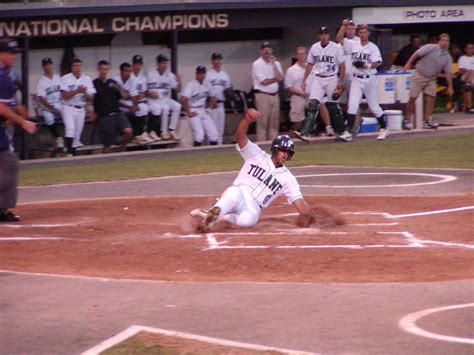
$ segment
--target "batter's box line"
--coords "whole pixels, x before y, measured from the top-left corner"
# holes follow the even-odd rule
[[[474,249],[474,245],[450,242],[444,242],[428,240],[422,240],[417,238],[411,233],[407,231],[402,231],[400,232],[377,232],[377,234],[386,235],[400,235],[409,243],[405,244],[373,244],[363,245],[359,244],[337,245],[241,245],[235,246],[227,245],[229,240],[218,241],[214,233],[210,233],[206,235],[206,239],[208,247],[203,249],[204,251],[211,250],[232,250],[239,249],[243,250],[248,249],[268,249],[272,248],[277,249],[357,249],[382,248],[421,248],[425,247],[429,244],[440,245],[446,247],[457,247],[470,249]]]
[[[424,216],[438,214],[450,213],[470,210],[474,209],[474,206],[465,206],[456,208],[439,210],[420,212],[405,214],[393,215],[389,213],[385,212],[341,212],[341,214],[346,215],[379,215],[383,216],[388,219],[400,218],[413,217]]]

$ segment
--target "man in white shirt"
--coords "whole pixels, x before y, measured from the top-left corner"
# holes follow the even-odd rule
[[[251,227],[257,224],[262,209],[266,208],[281,195],[285,196],[288,204],[294,206],[300,215],[300,220],[306,220],[305,224],[300,224],[301,227],[309,227],[311,223],[315,221],[314,213],[305,201],[300,190],[299,184],[294,176],[284,164],[292,158],[295,150],[293,140],[287,135],[279,135],[272,140],[271,155],[265,152],[247,138],[247,132],[250,124],[261,117],[261,114],[253,109],[248,109],[236,130],[236,149],[245,161],[238,175],[231,186],[225,190],[218,201],[210,210],[196,209],[190,212],[191,216],[201,219],[198,231],[208,233],[218,221],[226,221],[234,225],[245,228]]]
[[[225,99],[225,91],[233,88],[228,73],[222,70],[222,63],[223,57],[221,53],[216,52],[211,55],[211,60],[212,68],[206,73],[206,80],[211,87],[216,100],[216,107],[211,110],[211,115],[219,135],[219,144],[222,144],[225,127],[225,109],[224,105]]]
[[[261,113],[262,117],[257,122],[257,141],[261,141],[270,140],[278,134],[279,128],[280,106],[279,91],[279,87],[278,83],[285,79],[281,65],[276,59],[271,46],[269,42],[263,42],[260,47],[260,58],[253,62],[251,72],[253,83],[253,88],[255,95],[255,102],[257,110]]]
[[[40,113],[49,129],[56,141],[56,146],[59,148],[64,148],[64,139],[59,135],[56,122],[55,121],[56,118],[61,118],[62,114],[61,92],[60,89],[61,77],[53,72],[53,62],[51,58],[47,57],[42,59],[42,66],[45,74],[39,80],[36,87],[36,95],[40,105]]]
[[[69,157],[76,155],[76,149],[82,145],[80,139],[84,127],[86,115],[86,106],[92,105],[93,97],[96,92],[95,88],[90,77],[81,73],[82,67],[82,61],[78,58],[74,58],[71,68],[71,73],[62,76],[61,81],[61,93],[63,101],[63,120],[65,127],[65,143]]]
[[[468,114],[474,114],[474,109],[472,103],[472,96],[474,89],[474,56],[473,54],[474,46],[471,42],[465,45],[464,51],[465,55],[461,56],[458,61],[458,68],[461,75],[463,99],[464,112]]]
[[[196,74],[195,79],[188,83],[181,96],[184,111],[185,111],[193,132],[194,146],[201,146],[203,143],[206,137],[210,145],[217,145],[219,139],[217,130],[213,121],[208,112],[210,108],[215,107],[215,99],[211,88],[205,80],[206,74],[206,69],[203,65],[196,68]]]

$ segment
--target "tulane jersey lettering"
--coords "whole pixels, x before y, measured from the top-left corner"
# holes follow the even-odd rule
[[[335,63],[335,57],[327,55],[317,55],[313,57],[315,58],[314,59],[315,63],[323,62],[330,63]]]
[[[210,80],[211,85],[214,86],[221,86],[225,87],[226,85],[226,81],[222,79],[212,79],[214,80]]]
[[[353,52],[352,55],[352,60],[360,61],[371,62],[371,54],[369,53]]]
[[[279,190],[283,188],[282,184],[275,178],[273,178],[271,174],[266,178],[262,179],[266,172],[266,170],[254,164],[250,164],[250,169],[247,174],[252,176],[256,178],[260,181],[266,186],[273,192],[273,195],[277,193]]]
[[[201,91],[191,96],[191,98],[189,99],[192,103],[200,100],[203,99],[207,98],[209,96],[209,92],[207,91]]]
[[[53,85],[55,86],[51,86],[45,89],[46,94],[49,95],[60,91],[60,86],[58,85]]]

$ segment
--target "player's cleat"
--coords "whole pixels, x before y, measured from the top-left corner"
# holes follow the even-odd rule
[[[292,133],[294,136],[295,137],[305,142],[309,142],[309,135],[304,135],[300,132],[296,130],[295,129]]]
[[[21,217],[17,215],[16,215],[11,212],[7,210],[2,210],[4,211],[0,211],[0,222],[17,222],[21,220]]]
[[[385,129],[381,128],[378,132],[377,138],[375,139],[380,140],[385,140],[386,138],[389,134],[389,130],[387,129]]]
[[[141,134],[143,135],[136,136],[133,140],[133,142],[139,145],[145,145],[150,143],[154,141],[152,140],[150,140],[147,135],[145,137],[145,134]]]
[[[413,125],[410,121],[406,120],[403,120],[402,125],[402,129],[405,130],[411,130],[413,129]]]
[[[74,148],[78,148],[83,146],[84,145],[80,140],[74,139],[72,147]]]
[[[332,126],[329,125],[325,128],[327,136],[331,137],[335,136],[335,132]]]
[[[56,140],[56,147],[62,149],[64,148],[64,139],[61,137],[57,137]]]
[[[350,142],[352,139],[353,138],[351,132],[347,131],[343,131],[345,132],[337,137],[336,136],[336,140],[347,142]]]
[[[202,232],[208,232],[217,222],[221,211],[220,207],[214,206],[216,207],[211,208],[207,214],[205,218],[201,227]]]
[[[166,140],[168,140],[172,138],[171,134],[168,132],[162,132],[161,135],[161,139]]]
[[[160,141],[161,139],[157,134],[155,131],[152,131],[148,133],[148,136],[154,141]]]
[[[423,125],[423,129],[437,129],[439,125],[438,123],[434,123],[430,118],[429,120],[424,122]]]
[[[209,211],[202,209],[195,209],[191,211],[190,214],[193,217],[199,217],[203,219],[204,220],[207,216],[207,214]]]
[[[180,136],[178,135],[176,131],[170,131],[171,138],[175,140],[180,140]]]

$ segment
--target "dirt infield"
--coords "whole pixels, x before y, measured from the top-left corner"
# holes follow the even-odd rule
[[[261,222],[253,228],[242,230],[219,224],[209,235],[194,233],[192,219],[187,214],[192,208],[212,206],[216,197],[140,198],[114,199],[22,205],[16,210],[29,218],[20,224],[0,225],[0,268],[8,270],[115,278],[146,279],[177,281],[249,281],[330,282],[411,282],[468,279],[474,276],[472,233],[473,209],[448,211],[473,204],[473,195],[446,197],[307,197],[308,202],[314,207],[325,207],[344,218],[346,224],[329,228],[315,225],[308,229],[297,228],[293,209],[281,199],[263,212]]]

